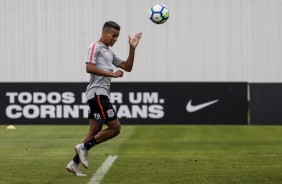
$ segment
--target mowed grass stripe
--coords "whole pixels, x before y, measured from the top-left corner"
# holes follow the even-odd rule
[[[61,183],[76,184],[87,183],[93,174],[101,165],[106,158],[110,155],[117,155],[120,145],[128,139],[134,132],[135,127],[133,126],[127,128],[117,139],[109,141],[94,148],[90,152],[89,157],[90,169],[86,169],[81,166],[82,171],[87,174],[87,177],[82,177],[78,178],[67,172],[65,168],[67,164],[73,157],[75,153],[74,149],[74,145],[80,142],[89,128],[89,125],[81,126],[71,126],[67,125],[57,126],[47,126],[43,125],[39,126],[29,125],[31,126],[16,126],[17,130],[6,130],[6,126],[0,126],[0,156],[6,159],[1,162],[0,173],[1,183],[9,184],[20,183],[30,184],[43,183]]]
[[[123,126],[121,134],[116,138],[91,149],[89,156],[90,169],[81,168],[88,176],[77,178],[65,171],[65,167],[74,154],[73,146],[83,138],[89,126],[17,126],[16,130],[6,130],[4,126],[0,126],[0,154],[1,158],[0,177],[2,183],[64,183],[75,184],[88,183],[94,173],[110,155],[120,155],[100,184],[113,184],[121,183],[125,184],[144,183],[156,184],[185,183],[257,183],[277,184],[282,183],[282,135],[282,126],[212,126],[158,125],[134,126]]]
[[[88,184],[99,184],[103,179],[105,175],[113,164],[118,157],[119,156],[109,156],[103,163],[102,165],[92,177],[90,181],[89,180]]]
[[[105,178],[104,183],[157,183],[161,184],[180,183],[259,183],[282,183],[282,157],[265,157],[262,155],[281,155],[282,151],[282,137],[280,136],[282,129],[280,126],[250,126],[193,126],[177,125],[157,126],[137,126],[134,136],[123,144],[119,154],[119,159],[115,165],[108,174],[110,175]],[[122,170],[127,172],[118,172]],[[109,178],[115,178],[114,181]]]

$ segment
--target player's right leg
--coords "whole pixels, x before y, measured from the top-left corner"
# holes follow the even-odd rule
[[[89,150],[96,145],[106,141],[116,136],[120,133],[120,123],[118,119],[115,120],[107,122],[108,128],[105,129],[98,132],[98,134],[87,142],[80,144],[76,145],[76,147],[75,148],[79,156],[79,158],[81,162],[85,168],[88,168],[88,159],[87,161],[88,154],[88,150]]]
[[[86,135],[83,141],[84,142],[75,146],[75,149],[77,153],[74,158],[73,160],[75,163],[79,163],[80,160],[81,162],[85,168],[88,168],[89,166],[87,159],[88,155],[88,150],[84,147],[84,143],[90,141],[97,133],[101,131],[103,124],[103,122],[98,122],[97,120],[93,119],[89,119],[89,124],[90,128],[88,133]],[[98,144],[99,143],[95,142],[92,141],[94,145]]]
[[[88,100],[89,110],[88,116],[90,129],[88,133],[86,135],[82,143],[75,146],[75,149],[77,153],[74,158],[73,160],[77,163],[77,162],[81,161],[84,167],[87,168],[88,168],[88,163],[87,158],[88,154],[88,150],[86,149],[85,148],[83,143],[87,142],[92,139],[93,139],[96,134],[102,129],[103,123],[101,116],[99,114],[99,104],[97,100],[98,100],[96,94],[92,99]],[[96,145],[94,140],[94,144]]]
[[[67,170],[72,173],[76,175],[77,176],[86,176],[86,175],[82,173],[79,167],[79,164],[76,163],[72,160],[71,160],[66,167]]]
[[[96,135],[102,129],[103,123],[99,122],[99,123],[94,119],[89,119],[89,130],[85,136],[82,142],[84,142],[83,143],[88,141]],[[79,167],[80,159],[78,154],[76,152],[76,154],[73,159],[73,160],[70,161],[66,168],[69,171],[73,173],[77,176],[86,176],[86,175],[82,173]]]

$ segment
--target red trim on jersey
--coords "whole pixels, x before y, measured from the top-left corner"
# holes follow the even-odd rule
[[[89,63],[92,63],[94,51],[96,42],[94,43],[93,44],[93,45],[91,49],[90,58]]]
[[[106,118],[105,113],[100,100],[100,95],[97,95],[97,98],[100,109],[104,120],[106,120]]]

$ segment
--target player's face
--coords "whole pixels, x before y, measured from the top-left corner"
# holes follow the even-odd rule
[[[117,39],[119,35],[119,30],[117,30],[113,28],[110,29],[103,33],[103,35],[104,39],[103,39],[105,43],[104,44],[108,46],[113,46],[117,40]]]

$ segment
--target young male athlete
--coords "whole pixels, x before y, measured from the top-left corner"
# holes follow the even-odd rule
[[[112,21],[107,21],[102,28],[102,34],[99,40],[91,44],[88,50],[86,66],[86,70],[91,76],[89,85],[87,87],[86,92],[89,108],[89,114],[88,116],[90,128],[81,144],[78,144],[74,147],[77,153],[67,166],[66,169],[78,176],[87,176],[82,173],[79,167],[80,160],[85,169],[89,166],[87,158],[89,150],[96,145],[106,141],[118,135],[119,135],[121,126],[114,109],[109,99],[111,78],[123,77],[123,71],[121,70],[114,71],[113,65],[122,69],[128,72],[132,70],[135,54],[135,50],[142,36],[141,32],[137,33],[134,37],[129,36],[129,46],[130,46],[128,58],[125,62],[109,48],[113,46],[117,40],[120,30],[120,26],[116,23]],[[103,122],[107,123],[107,128],[102,130]]]

